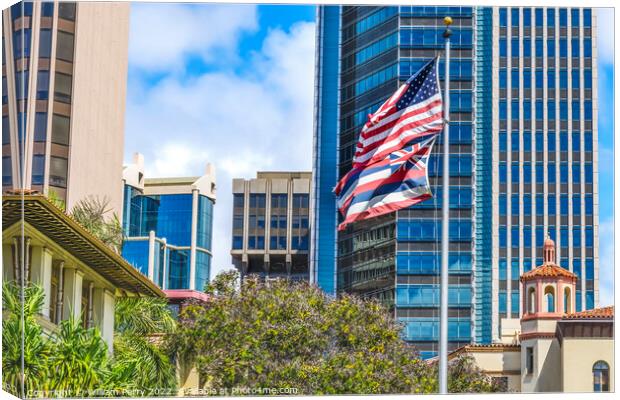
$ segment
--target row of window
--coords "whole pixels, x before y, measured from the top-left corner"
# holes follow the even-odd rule
[[[296,250],[309,250],[309,236],[306,232],[305,234],[293,235],[291,239],[291,249]],[[248,250],[261,250],[265,249],[265,237],[260,235],[256,236],[248,236]],[[286,237],[274,235],[270,237],[270,248],[278,250],[286,249]],[[232,242],[232,248],[235,250],[239,250],[243,249],[243,237],[239,235],[234,235]]]
[[[520,182],[519,170],[523,169],[523,183],[532,183],[532,166],[528,163],[521,164],[518,162],[512,162],[511,169],[511,183],[518,183]],[[572,182],[576,184],[580,183],[580,166],[583,165],[586,184],[593,184],[593,167],[592,163],[573,163],[572,166],[573,177]],[[559,183],[569,184],[568,174],[569,163],[559,163],[559,170],[560,176]],[[552,162],[547,162],[547,183],[556,183],[556,163]],[[498,172],[500,184],[504,184],[508,183],[507,175],[508,167],[506,162],[500,162]],[[536,179],[536,183],[544,183],[544,163],[538,162],[535,167]]]
[[[33,2],[29,1],[22,1],[24,2],[19,2],[11,6],[11,15],[13,21],[22,16],[32,16],[33,10]],[[58,6],[58,17],[64,19],[73,21],[75,20],[76,6],[76,2],[60,2]],[[41,15],[44,17],[52,17],[54,9],[54,2],[50,1],[41,2]]]
[[[396,46],[398,38],[397,33],[393,33],[366,47],[355,53],[355,64],[358,65],[363,63],[392,48]]]
[[[401,15],[415,17],[435,17],[445,15],[449,15],[453,17],[471,17],[473,14],[473,7],[443,6],[401,6],[400,11]]]
[[[459,176],[464,177],[471,176],[472,172],[472,159],[471,154],[451,154],[449,161],[450,176],[458,177]],[[430,155],[428,163],[429,171],[429,175],[434,176],[441,176],[443,169],[443,156],[434,153]]]
[[[524,120],[531,120],[532,104],[530,100],[524,100],[521,108],[518,100],[511,100],[511,118],[518,121],[522,109]],[[592,121],[593,115],[593,108],[591,99],[583,101],[583,110],[584,114],[583,119],[587,121]],[[561,120],[568,120],[568,102],[562,99],[559,103],[559,114],[557,117]],[[572,108],[572,121],[581,121],[580,114],[581,109],[579,100],[573,100],[571,104]],[[547,119],[552,120],[556,119],[556,101],[554,100],[547,100]],[[505,100],[499,100],[499,120],[506,120],[508,111],[508,102]],[[536,114],[536,120],[543,120],[543,106],[544,104],[542,100],[535,100]]]
[[[408,241],[437,241],[441,240],[441,221],[431,220],[415,220],[399,219],[397,223],[397,234],[399,240]],[[449,224],[449,237],[451,241],[471,241],[472,235],[472,225],[471,220],[451,220]]]
[[[439,319],[417,318],[414,319],[399,319],[399,322],[404,323],[403,332],[403,339],[411,341],[423,341],[436,340],[439,336]],[[448,321],[448,339],[454,341],[469,341],[471,333],[471,319],[460,319],[450,318]]]
[[[510,244],[512,248],[517,248],[521,246],[528,248],[532,247],[532,237],[533,231],[531,227],[524,227],[514,226],[510,228],[511,238]],[[508,228],[504,226],[499,226],[499,247],[504,248],[508,247]],[[593,228],[590,226],[586,226],[583,231],[585,231],[585,241],[584,245],[587,247],[594,247],[594,237]],[[569,241],[569,232],[568,227],[563,226],[560,230],[560,239],[559,244],[563,247],[568,247]],[[581,229],[573,229],[573,247],[581,247]],[[538,234],[541,232],[536,232],[537,246],[535,247],[540,247],[545,236]],[[519,232],[522,232],[523,242],[521,245]]]
[[[414,27],[410,28],[404,27],[400,29],[400,46],[434,48],[440,46],[444,47],[445,41],[443,34],[446,27],[432,27],[427,26],[423,27]],[[473,32],[471,28],[453,28],[450,40],[452,48],[468,48],[472,46]]]
[[[374,27],[387,20],[398,13],[398,7],[382,7],[382,8],[366,17],[356,22],[355,27],[355,34],[358,35]],[[350,34],[344,34],[344,40],[347,40]]]
[[[529,194],[524,194],[520,202],[518,194],[511,194],[511,215],[515,216],[519,216],[519,206],[523,205],[523,214],[526,216],[532,215],[532,201],[535,197]],[[499,212],[500,216],[508,216],[507,203],[507,196],[504,192],[499,194]],[[569,197],[567,194],[559,195],[560,201],[560,215],[568,215],[569,203]],[[573,208],[572,215],[581,215],[581,194],[572,194]],[[584,195],[585,215],[590,216],[593,214],[593,197],[589,194]],[[544,197],[542,193],[535,196],[536,206],[536,215],[542,216],[544,211]],[[556,196],[551,193],[548,197],[548,209],[550,215],[554,215],[556,210]]]
[[[251,209],[262,208],[266,208],[266,194],[262,193],[251,193],[249,196],[249,206]],[[293,209],[309,208],[309,194],[293,194],[292,205]],[[288,194],[271,194],[271,208],[288,208]],[[243,209],[244,205],[244,195],[240,193],[233,194],[233,207],[236,209]]]
[[[455,59],[450,61],[450,80],[471,80],[473,75],[473,64],[472,60],[459,59]],[[400,75],[408,78],[422,68],[429,60],[412,60],[408,61],[400,61]],[[439,79],[442,80],[445,74],[445,63],[443,59],[439,59]]]
[[[439,304],[439,285],[397,285],[396,290],[396,299],[398,307],[399,306],[437,307]],[[462,286],[450,285],[448,291],[448,306],[471,306],[471,298],[472,286]]]
[[[472,207],[472,187],[451,186],[449,193],[449,203],[451,209],[467,209]],[[410,207],[412,209],[425,209],[442,208],[443,196],[443,188],[441,187],[434,188],[433,199],[419,203]]]
[[[547,27],[555,27],[556,10],[553,8],[535,8],[535,26],[542,27],[543,25],[545,10],[546,12]],[[532,23],[532,12],[531,8],[523,8],[523,26],[527,27],[531,27]],[[519,8],[510,8],[511,24],[512,27],[518,27],[520,19]],[[579,27],[580,16],[578,8],[571,8],[571,27]],[[568,9],[564,8],[559,8],[559,27],[567,27],[567,21]],[[499,13],[500,27],[507,27],[508,8],[500,8]],[[591,27],[592,20],[591,17],[591,9],[583,9],[583,23],[584,27]]]
[[[541,69],[536,69],[533,75],[531,68],[523,68],[522,73],[523,89],[532,89],[532,78],[534,78],[535,88],[540,89],[544,88],[544,71]],[[519,85],[521,76],[519,69],[513,67],[510,72],[511,81],[510,86],[513,89],[519,89]],[[559,87],[562,89],[569,89],[568,80],[569,69],[559,69]],[[580,77],[581,71],[578,67],[570,70],[573,89],[579,89],[580,85]],[[508,89],[508,70],[503,68],[499,72],[499,89]],[[549,89],[555,89],[556,85],[556,76],[555,69],[552,68],[547,70],[547,83]],[[584,89],[592,89],[592,69],[584,69],[583,72]]]
[[[498,309],[500,313],[507,313],[507,293],[504,291],[500,291],[498,294]],[[519,313],[519,292],[511,292],[511,313],[518,315]]]
[[[580,132],[571,132],[572,143],[571,150],[579,153],[581,144],[584,143],[584,149],[587,153],[593,150],[593,135],[591,131],[587,131],[583,133],[583,141],[582,141]],[[532,135],[530,131],[523,131],[522,135],[523,141],[523,151],[527,152],[532,151]],[[516,152],[520,151],[519,131],[512,131],[510,137],[511,141],[510,146],[510,151]],[[569,151],[569,135],[565,132],[560,132],[559,137],[559,150],[565,152]],[[556,152],[556,133],[553,131],[548,131],[547,136],[547,151],[552,152]],[[508,151],[508,147],[507,142],[508,136],[506,131],[499,131],[499,149],[502,153]],[[537,132],[535,137],[536,141],[536,151],[540,152],[544,151],[543,132]],[[452,136],[452,126],[450,132]]]
[[[344,89],[343,100],[346,100],[352,97],[360,95],[375,88],[384,83],[396,77],[398,67],[397,63],[392,65],[372,74],[357,82],[354,85]],[[351,93],[351,88],[353,88],[353,92]]]
[[[514,58],[523,57],[532,57],[532,40],[528,38],[523,38],[522,47],[519,46],[520,42],[520,37],[515,37],[510,40],[510,56]],[[534,39],[534,56],[540,58],[544,57],[544,53],[545,41],[541,38]],[[574,58],[580,57],[580,42],[579,38],[571,38],[571,49],[570,56]],[[588,58],[592,57],[592,39],[587,37],[583,39],[583,57]],[[559,57],[564,58],[568,58],[568,39],[564,38],[559,38]],[[553,37],[546,40],[547,57],[556,57],[556,41]],[[508,57],[508,40],[502,36],[499,41],[499,57]],[[524,54],[519,54],[521,50]]]
[[[427,274],[434,275],[439,272],[441,263],[441,254],[422,252],[398,252],[396,260],[397,272],[401,274]],[[449,270],[453,272],[471,272],[472,259],[471,254],[450,253],[448,258]]]

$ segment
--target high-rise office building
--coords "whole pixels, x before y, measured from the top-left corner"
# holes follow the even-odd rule
[[[256,274],[264,278],[275,278],[280,277],[295,280],[309,280],[309,268],[310,212],[309,201],[311,182],[311,172],[257,172],[257,178],[248,180],[240,179],[233,179],[233,230],[231,255],[233,263],[243,276],[250,274]]]
[[[89,195],[108,198],[111,208],[119,214],[122,206],[122,163],[124,139],[124,117],[128,55],[129,3],[42,2],[22,1],[3,11],[2,120],[2,177],[3,191],[18,188],[32,189],[45,194],[52,192],[65,201],[69,210],[78,201]]]
[[[215,171],[211,164],[207,164],[204,175],[197,177],[173,178],[145,178],[143,156],[136,152],[132,163],[123,168],[124,200],[122,225],[125,236],[122,251],[123,257],[166,291],[173,290],[185,290],[202,292],[205,285],[209,282],[212,254],[213,210],[216,198]]]
[[[439,325],[438,312],[442,193],[441,172],[443,146],[441,134],[429,162],[429,177],[434,198],[403,211],[357,223],[336,234],[337,219],[332,190],[336,181],[349,171],[359,133],[368,116],[429,59],[440,54],[440,80],[443,87],[443,16],[453,17],[450,75],[450,152],[449,341],[451,349],[471,341],[487,344],[499,336],[502,318],[518,318],[520,311],[518,276],[540,262],[540,245],[548,232],[556,242],[561,263],[579,276],[576,309],[592,308],[597,302],[598,284],[596,78],[595,18],[590,9],[454,7],[384,7],[320,6],[318,11],[317,66],[313,207],[316,225],[323,232],[331,230],[337,238],[337,248],[321,241],[320,234],[313,234],[311,274],[317,284],[329,291],[329,276],[337,275],[336,291],[381,299],[404,325],[403,337],[417,345],[424,357],[436,354]]]

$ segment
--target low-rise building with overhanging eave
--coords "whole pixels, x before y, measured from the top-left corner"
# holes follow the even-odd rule
[[[132,266],[126,260],[44,197],[34,192],[13,192],[2,197],[2,215],[3,281],[30,282],[41,286],[45,292],[44,304],[37,318],[45,332],[50,333],[64,320],[68,319],[71,315],[80,318],[84,327],[98,327],[111,353],[113,348],[115,302],[119,297],[130,296],[165,297],[164,292],[154,283]]]

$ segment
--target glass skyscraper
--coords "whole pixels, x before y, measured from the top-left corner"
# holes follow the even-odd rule
[[[211,265],[211,258],[213,211],[215,200],[215,178],[213,169],[209,164],[205,173],[202,177],[144,179],[142,155],[136,154],[133,163],[124,168],[124,201],[122,226],[125,238],[122,250],[123,257],[162,288],[166,290],[183,289],[201,291],[209,280]]]
[[[540,264],[538,250],[547,231],[558,244],[559,264],[581,276],[578,308],[591,308],[596,301],[598,261],[596,162],[595,54],[592,11],[585,9],[434,7],[388,7],[319,6],[315,137],[313,210],[317,232],[313,235],[311,269],[318,285],[327,290],[330,276],[336,275],[336,291],[377,298],[386,304],[404,326],[403,337],[417,345],[423,356],[434,356],[437,350],[441,219],[442,136],[429,159],[429,176],[434,198],[403,211],[357,223],[341,232],[335,230],[338,221],[332,191],[336,181],[350,169],[358,134],[367,117],[425,62],[440,54],[440,79],[443,86],[443,17],[449,15],[454,19],[450,73],[450,154],[449,340],[451,349],[470,342],[488,343],[498,336],[502,318],[519,318],[518,275]],[[336,238],[337,247],[323,238],[329,229]]]

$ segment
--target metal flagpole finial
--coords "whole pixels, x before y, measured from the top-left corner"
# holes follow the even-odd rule
[[[446,30],[444,31],[443,36],[445,39],[449,39],[452,33],[452,32],[449,27],[452,25],[453,21],[451,17],[447,16],[445,16],[443,21],[446,26]]]

